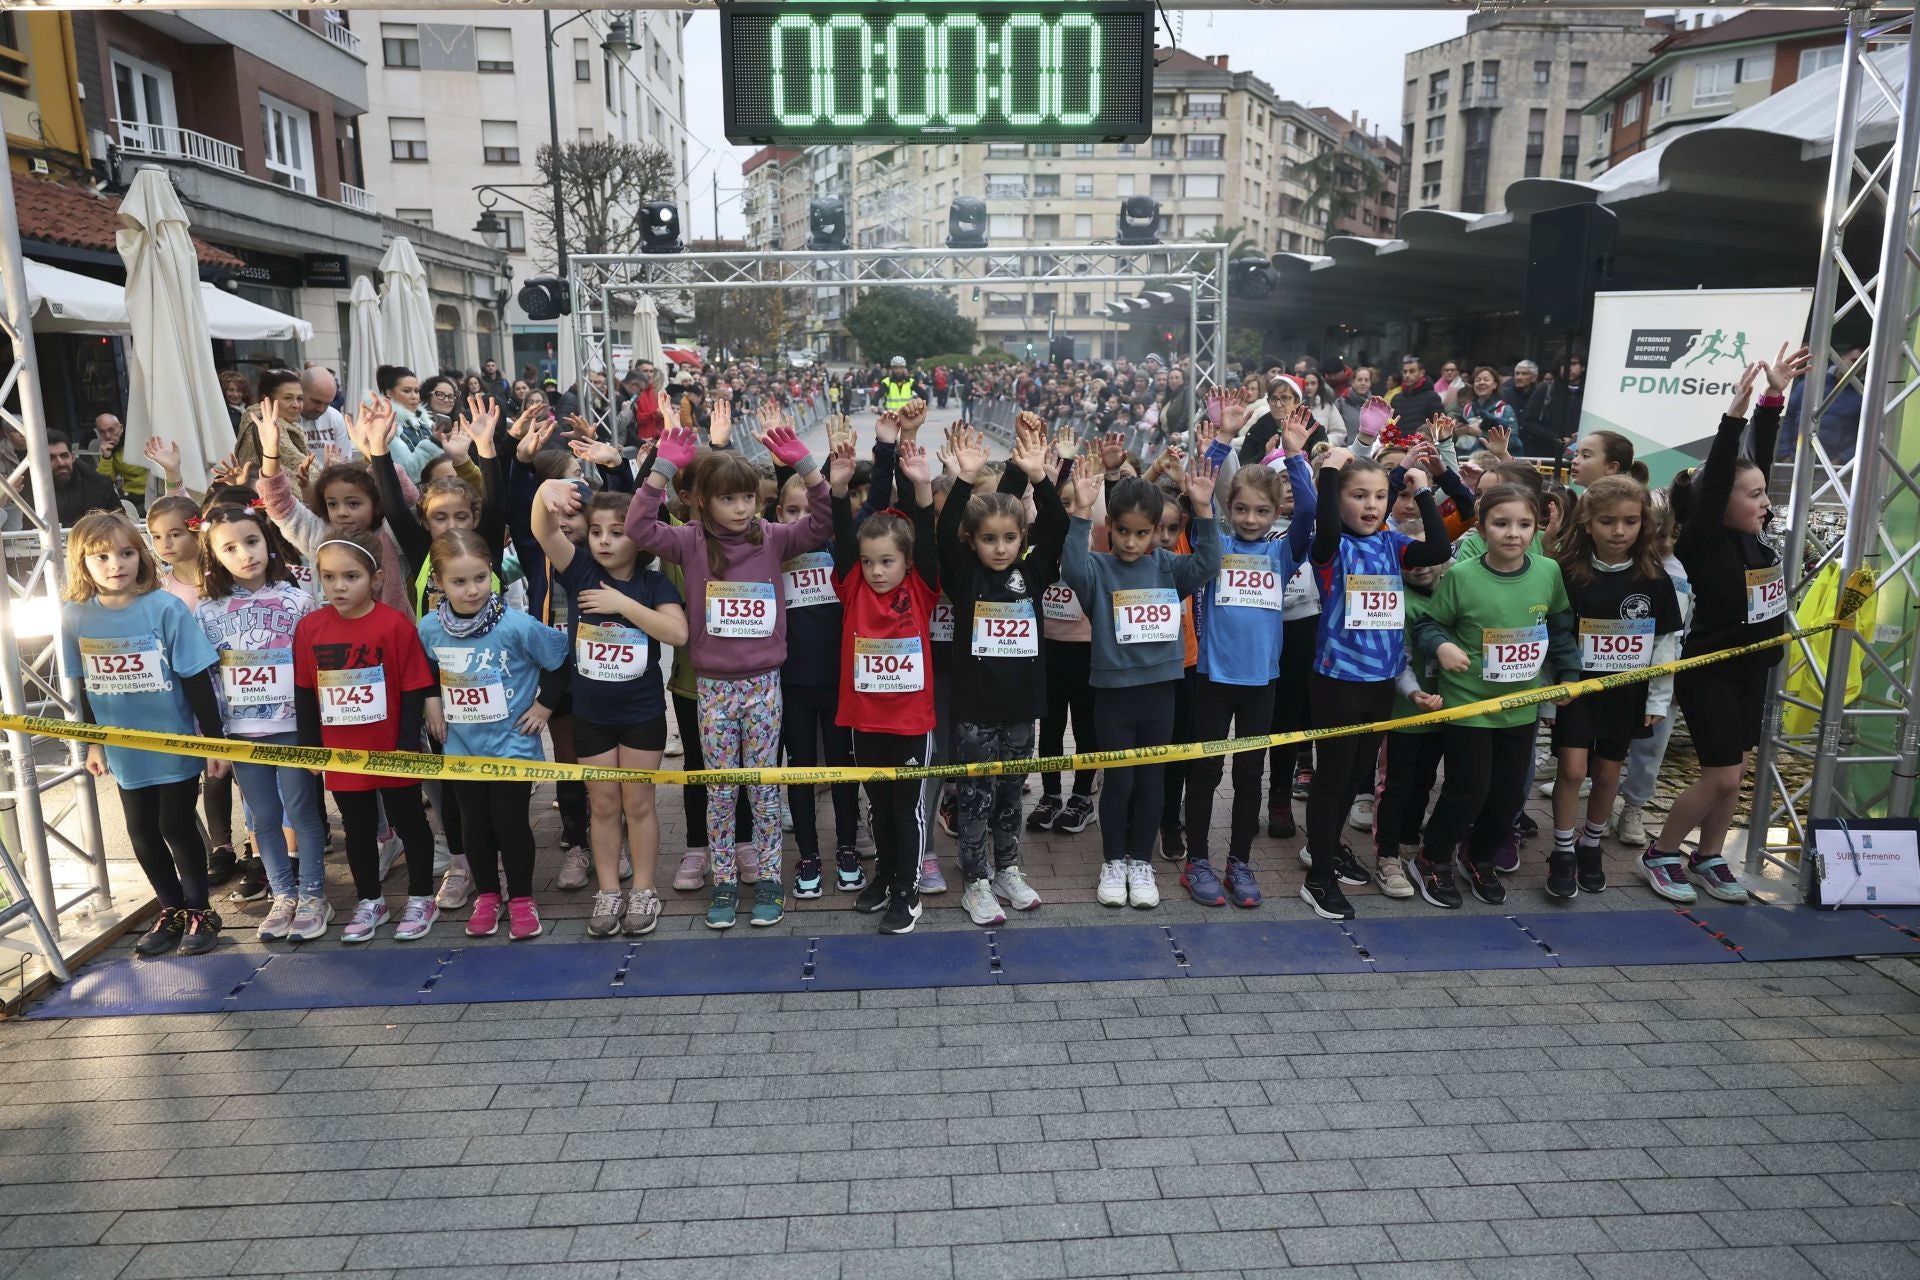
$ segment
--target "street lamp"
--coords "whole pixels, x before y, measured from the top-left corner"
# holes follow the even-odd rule
[[[604,52],[610,55],[624,67],[628,64],[634,49],[630,36],[630,29],[624,16],[616,14],[608,26],[607,34],[601,45]]]
[[[472,229],[478,234],[489,249],[499,249],[506,234],[506,226],[494,213],[489,205],[483,208],[482,214]]]

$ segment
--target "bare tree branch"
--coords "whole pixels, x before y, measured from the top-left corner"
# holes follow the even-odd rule
[[[555,269],[552,188],[557,170],[565,206],[566,249],[572,254],[626,254],[638,252],[641,243],[639,207],[645,201],[671,199],[675,191],[676,167],[672,154],[658,145],[600,141],[563,143],[557,153],[550,144],[541,146],[535,159],[545,185],[532,201],[540,243],[548,250],[540,266],[548,271]]]

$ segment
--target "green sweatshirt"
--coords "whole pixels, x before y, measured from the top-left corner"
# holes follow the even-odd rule
[[[1497,573],[1481,558],[1455,562],[1436,587],[1426,614],[1415,626],[1416,648],[1421,655],[1436,656],[1441,645],[1452,642],[1466,653],[1469,665],[1464,672],[1439,671],[1439,690],[1448,707],[1459,707],[1483,700],[1512,696],[1560,679],[1578,679],[1581,667],[1575,620],[1557,562],[1530,554],[1515,573]],[[1540,712],[1531,704],[1457,721],[1468,728],[1513,728],[1533,723]]]

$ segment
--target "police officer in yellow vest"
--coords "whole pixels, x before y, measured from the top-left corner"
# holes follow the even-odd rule
[[[905,408],[916,396],[915,382],[908,373],[906,362],[902,356],[894,356],[890,362],[890,373],[882,382],[885,411],[897,412]]]

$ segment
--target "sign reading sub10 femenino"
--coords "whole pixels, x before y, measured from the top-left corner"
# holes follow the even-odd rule
[[[726,135],[736,144],[979,140],[997,138],[1144,141],[1151,133],[1153,6],[1145,0],[1101,0],[1025,4],[996,0],[967,4],[944,0],[798,0],[728,3],[721,5]]]

